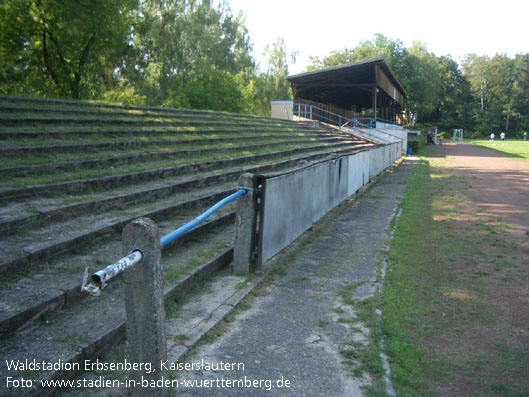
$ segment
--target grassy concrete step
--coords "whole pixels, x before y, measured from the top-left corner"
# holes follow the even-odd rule
[[[96,109],[102,112],[118,112],[126,110],[130,113],[135,112],[140,112],[160,114],[183,115],[193,115],[205,117],[229,118],[240,119],[263,120],[270,120],[268,117],[228,113],[203,110],[189,109],[177,109],[154,107],[149,107],[127,106],[84,102],[80,101],[58,100],[53,100],[40,98],[13,97],[0,95],[0,106],[9,107],[16,103],[18,107],[25,107],[31,109],[37,109],[42,108],[50,110],[55,109]]]
[[[21,198],[42,195],[51,195],[80,192],[86,191],[90,189],[103,189],[109,186],[126,185],[156,178],[160,178],[182,173],[208,169],[236,164],[240,164],[255,161],[259,161],[272,158],[286,157],[300,153],[307,153],[312,151],[331,150],[338,147],[347,147],[347,142],[343,142],[321,146],[311,146],[261,154],[232,158],[228,160],[222,160],[190,164],[184,164],[176,166],[122,174],[93,178],[75,180],[16,188],[0,189],[0,201],[4,202]],[[351,147],[358,146],[358,141],[351,141],[348,146]]]
[[[36,227],[29,227],[13,235],[4,234],[0,240],[2,244],[0,251],[3,263],[8,263],[22,256],[26,257],[29,255],[41,260],[64,251],[71,250],[82,244],[101,238],[114,232],[120,233],[123,227],[132,220],[143,216],[158,220],[169,218],[181,213],[191,214],[195,211],[204,209],[227,196],[235,191],[233,182],[231,186],[221,185],[211,188],[194,191],[192,195],[200,198],[188,198],[188,194],[180,194],[165,200],[157,200],[156,203],[148,202],[141,205],[121,206],[118,212],[114,209],[100,210],[95,213],[77,214],[73,217],[63,217],[62,222],[50,223]]]
[[[4,105],[0,103],[0,118],[5,114],[11,116],[21,114],[19,117],[23,117],[28,114],[39,114],[43,113],[47,115],[85,116],[110,117],[116,118],[117,117],[131,119],[161,118],[165,119],[186,120],[230,120],[243,121],[255,123],[270,123],[270,119],[262,117],[216,113],[206,113],[198,114],[180,111],[146,110],[133,110],[129,111],[115,110],[109,110],[105,111],[104,109],[92,110],[75,108],[53,107],[46,107],[14,106]]]
[[[99,298],[86,299],[81,311],[76,308],[69,308],[57,313],[47,314],[46,319],[12,336],[9,344],[1,344],[0,353],[11,360],[24,360],[27,356],[27,351],[31,352],[31,357],[39,361],[57,362],[61,360],[67,363],[82,363],[95,358],[125,338],[125,323],[122,286],[119,279],[113,286],[111,294],[104,294]],[[233,251],[229,249],[220,252],[202,264],[194,267],[176,281],[164,287],[164,296],[167,302],[185,297],[189,291],[224,268],[231,260]],[[43,371],[30,374],[36,379],[70,379],[78,374],[74,371],[64,371],[59,370],[47,373]],[[229,280],[232,292],[224,297],[234,304],[239,300],[242,294],[235,286],[240,284],[245,280],[231,276]],[[6,366],[1,366],[0,373],[4,376],[21,376],[24,372],[8,371]],[[176,257],[162,256],[162,263],[164,268]],[[0,393],[3,395],[8,392],[4,381],[0,387]],[[174,316],[168,313],[168,326],[174,323]],[[191,331],[197,324],[190,324],[189,335],[197,335]],[[226,286],[226,281],[221,280],[222,285]],[[46,391],[38,390],[39,395]]]
[[[250,129],[263,127],[263,124],[231,121],[171,121],[139,120],[117,119],[105,119],[89,118],[83,119],[73,118],[69,119],[63,118],[48,118],[28,117],[24,118],[8,117],[0,117],[0,123],[4,128],[13,126],[46,125],[56,127],[61,127],[65,125],[90,126],[94,124],[102,126],[115,126],[119,125],[127,127],[167,127],[180,128],[191,127],[202,128],[207,127],[216,128],[220,127],[225,128],[240,128]],[[4,132],[2,136],[3,139],[9,136]],[[14,133],[6,132],[11,135]]]
[[[93,271],[98,270],[122,258],[120,246],[120,231],[128,222],[119,229],[106,234],[107,238],[97,241],[92,239],[78,251],[74,251],[57,258],[47,257],[38,264],[36,269],[17,269],[14,273],[9,275],[9,283],[5,283],[0,286],[0,299],[5,302],[0,311],[0,338],[5,338],[11,335],[20,328],[30,324],[47,313],[67,307],[73,307],[83,300],[85,296],[80,291],[80,285],[84,268],[89,265]],[[210,220],[198,226],[177,241],[164,248],[164,254],[169,255],[178,246],[179,253],[188,244],[192,243],[198,237],[204,238],[210,234],[222,232],[228,235],[230,242],[235,216],[233,209],[227,209],[222,213],[212,216]],[[190,219],[190,214],[186,216],[169,217],[163,222],[158,219],[162,230],[169,229],[164,234],[173,230]],[[166,282],[172,282],[186,269],[166,267]],[[109,257],[110,252],[113,259],[101,259]],[[169,223],[171,228],[163,227]],[[182,256],[189,255],[182,252]],[[222,246],[228,247],[229,243]]]
[[[37,130],[22,123],[15,128],[11,128],[2,130],[0,126],[0,140],[40,140],[61,139],[74,140],[107,138],[117,136],[124,136],[124,139],[128,139],[128,136],[144,136],[166,134],[171,134],[176,137],[184,135],[196,137],[221,135],[241,135],[255,133],[263,133],[278,132],[293,133],[319,134],[324,133],[335,134],[337,132],[325,129],[301,128],[281,128],[274,125],[242,127],[239,123],[235,126],[223,126],[223,128],[217,128],[217,126],[200,126],[200,128],[192,126],[177,127],[167,126],[160,128],[129,126],[108,128],[95,128],[90,125],[73,129],[69,126],[42,126]],[[28,145],[32,145],[31,141]]]
[[[0,217],[4,219],[0,223],[0,231],[5,234],[17,233],[22,228],[27,226],[36,227],[93,212],[106,210],[114,208],[123,208],[123,206],[146,201],[159,200],[170,195],[189,190],[213,185],[235,179],[243,172],[266,172],[295,166],[298,162],[315,160],[327,156],[330,152],[316,152],[318,153],[301,154],[284,161],[256,166],[237,167],[235,162],[231,162],[231,167],[217,168],[217,172],[203,174],[189,177],[183,176],[170,180],[154,181],[126,187],[118,187],[96,194],[92,194],[88,197],[84,196],[77,198],[62,197],[50,198],[40,198],[16,201],[2,207],[0,211]],[[361,150],[373,145],[368,144],[346,147],[339,152],[347,152],[353,150]]]
[[[181,202],[186,202],[191,197],[197,197],[208,196],[217,192],[228,191],[233,188],[234,182],[228,183],[211,181],[190,191],[178,183],[182,178],[174,180],[171,184],[161,186],[155,183],[139,186],[134,190],[130,185],[126,191],[118,188],[109,191],[105,191],[87,196],[82,196],[76,199],[71,197],[51,199],[38,199],[27,202],[11,203],[2,208],[0,226],[0,232],[3,239],[12,234],[23,235],[27,230],[38,229],[58,222],[73,221],[78,218],[88,215],[95,219],[110,212],[117,215],[130,214],[137,214],[157,208],[171,207]]]
[[[215,138],[181,139],[177,136],[166,134],[164,139],[132,140],[118,140],[95,143],[87,143],[27,146],[14,146],[7,148],[0,148],[0,156],[17,156],[35,153],[69,153],[90,152],[112,150],[117,150],[154,145],[159,146],[192,145],[210,145],[228,143],[233,143],[266,139],[291,139],[305,137],[305,139],[338,139],[341,135],[333,137],[328,133],[305,135],[293,134],[279,130],[277,131],[269,131],[265,134]]]
[[[94,109],[78,107],[58,106],[36,106],[10,105],[0,101],[0,115],[14,115],[19,114],[22,116],[29,114],[39,114],[44,113],[48,115],[67,115],[78,116],[118,117],[135,119],[142,118],[157,118],[180,119],[187,119],[191,120],[195,119],[208,120],[213,119],[217,120],[222,119],[226,119],[256,122],[270,122],[269,118],[264,117],[233,114],[217,112],[202,112],[198,113],[191,111],[186,111],[174,109],[170,109],[154,108],[150,109],[146,108],[142,109],[138,108],[127,110],[123,108],[118,108],[110,109],[102,107]],[[276,122],[282,122],[280,119]]]
[[[70,252],[80,246],[85,246],[90,242],[105,238],[113,232],[119,232],[129,222],[138,216],[129,216],[117,220],[97,227],[91,227],[87,226],[87,230],[49,241],[37,243],[23,247],[22,250],[12,246],[7,247],[0,262],[0,274],[6,274],[10,272],[22,271],[33,265],[39,261],[45,261],[54,256],[64,253]],[[157,210],[152,212],[156,214]]]
[[[4,168],[0,168],[0,175],[17,175],[41,173],[45,172],[61,170],[69,170],[79,168],[92,168],[125,165],[130,163],[134,163],[171,158],[193,156],[216,153],[221,153],[237,151],[244,151],[280,145],[294,145],[292,146],[314,143],[311,139],[298,139],[294,140],[275,140],[256,144],[246,145],[221,147],[217,146],[204,148],[167,151],[165,147],[161,147],[156,151],[145,153],[140,153],[110,157],[110,152],[107,158],[101,158],[103,153],[96,153],[95,156],[100,157],[95,159],[61,162],[47,162],[44,164],[28,165]],[[328,143],[340,141],[340,138],[329,138],[325,139],[319,139],[319,143]]]

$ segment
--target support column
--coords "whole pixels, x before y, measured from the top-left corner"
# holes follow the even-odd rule
[[[247,194],[239,198],[237,202],[235,231],[235,235],[233,263],[233,269],[235,273],[246,274],[254,270],[255,264],[255,254],[254,256],[255,247],[256,219],[257,221],[254,181],[254,175],[247,173],[240,176],[237,187],[247,189]]]
[[[376,111],[377,103],[377,89],[376,84],[373,88],[373,105],[372,103],[373,108],[373,112],[375,120],[376,120],[377,114],[377,109]]]
[[[124,273],[127,342],[131,363],[143,364],[143,368],[150,363],[152,371],[148,374],[146,370],[131,371],[129,378],[140,384],[143,379],[150,382],[160,380],[168,375],[160,367],[160,360],[167,360],[167,349],[165,331],[165,314],[163,298],[163,292],[162,269],[160,261],[161,252],[159,230],[155,223],[147,218],[139,218],[128,224],[123,231],[123,246],[124,254],[128,255],[134,250],[140,250],[142,254],[142,260]],[[164,396],[164,388],[152,388],[144,389],[137,387],[130,390],[133,396]]]

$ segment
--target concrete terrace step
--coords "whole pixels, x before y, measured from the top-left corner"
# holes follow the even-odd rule
[[[81,118],[33,117],[0,117],[0,125],[7,126],[17,126],[21,124],[30,125],[34,124],[53,125],[62,125],[66,124],[73,125],[90,125],[95,124],[103,126],[111,125],[134,126],[180,127],[235,127],[239,128],[243,127],[247,128],[258,127],[263,125],[270,125],[270,123],[248,122],[241,122],[233,120],[221,121],[216,120],[212,121],[196,120],[184,120],[180,121],[174,120],[144,120],[146,119],[133,120],[122,118],[110,118],[91,117]]]
[[[65,110],[71,109],[72,110],[79,109],[83,110],[90,109],[96,109],[101,112],[112,112],[116,113],[125,110],[127,115],[133,112],[141,112],[159,114],[182,115],[192,115],[204,117],[214,117],[221,118],[225,117],[237,119],[264,120],[270,120],[270,118],[262,116],[246,115],[221,112],[203,110],[189,109],[177,109],[154,107],[146,107],[128,106],[104,104],[90,103],[80,101],[58,100],[53,100],[41,98],[29,98],[5,96],[0,95],[0,107],[10,108],[9,107],[25,108],[30,110],[42,108],[49,111],[53,111],[54,109]],[[12,102],[22,104],[17,106],[11,105]],[[289,121],[280,120],[285,124]]]
[[[248,141],[280,138],[285,139],[301,138],[298,134],[286,134],[282,131],[267,131],[267,135],[259,135],[213,138],[187,139],[180,139],[178,136],[174,137],[167,135],[168,138],[156,140],[138,140],[134,141],[126,140],[119,140],[95,143],[67,144],[39,146],[14,146],[6,148],[0,148],[0,156],[13,156],[32,153],[71,153],[101,151],[115,149],[132,148],[153,145],[163,146],[186,145],[212,145],[218,143],[234,143]],[[306,136],[305,139],[312,139],[319,138],[328,139],[336,139],[344,135],[337,135],[333,138],[329,133],[314,133],[313,136]]]
[[[93,271],[101,269],[121,258],[121,244],[119,230],[113,230],[105,235],[105,239],[87,241],[79,253],[72,252],[64,254],[56,258],[48,257],[40,263],[39,268],[34,271],[27,269],[19,269],[15,274],[10,276],[12,280],[9,284],[0,286],[0,301],[5,302],[0,309],[0,339],[8,337],[18,330],[30,324],[48,313],[68,307],[73,307],[85,299],[86,295],[81,294],[80,287],[84,266],[90,266]],[[234,212],[225,212],[200,225],[174,243],[164,248],[164,255],[178,247],[179,252],[192,242],[198,237],[205,237],[220,230],[227,234],[226,238],[231,241],[235,216]],[[180,226],[189,218],[180,215],[176,226]],[[105,289],[105,294],[111,293],[112,289]],[[170,230],[177,228],[172,224]],[[106,262],[101,258],[109,257]],[[173,216],[171,223],[176,223]],[[170,272],[169,267],[165,271]],[[124,227],[126,223],[119,228]]]
[[[0,189],[0,201],[4,201],[16,200],[20,198],[46,194],[69,193],[86,191],[88,189],[102,189],[109,186],[125,185],[151,179],[165,177],[186,172],[209,169],[221,166],[225,166],[287,156],[314,151],[328,150],[339,147],[347,147],[343,142],[320,146],[310,146],[263,154],[231,158],[230,160],[223,160],[189,164],[184,164],[176,166],[102,177],[76,180],[31,186],[20,188],[14,188]],[[358,146],[357,141],[350,142],[349,149]]]
[[[261,143],[249,145],[207,148],[189,149],[183,150],[169,151],[158,149],[158,151],[129,155],[115,156],[107,158],[99,158],[91,160],[70,161],[66,162],[19,166],[14,167],[0,168],[0,175],[38,173],[59,170],[70,170],[76,168],[91,168],[105,166],[112,166],[154,160],[187,156],[200,155],[211,153],[222,153],[243,150],[243,151],[280,145],[300,145],[314,142],[308,139],[298,139],[285,141],[279,140],[266,143]],[[340,138],[329,138],[325,139],[320,139],[318,143],[327,143],[340,141]],[[100,153],[95,155],[101,155]]]
[[[294,166],[300,161],[316,160],[330,154],[328,152],[305,155],[291,156],[290,160],[280,161],[279,163],[259,166],[252,166],[231,168],[225,168],[220,172],[184,177],[178,177],[172,180],[152,181],[126,187],[114,187],[109,190],[91,194],[92,198],[88,200],[81,195],[78,199],[60,196],[54,198],[38,197],[12,202],[3,206],[0,211],[0,231],[5,234],[16,233],[23,227],[38,227],[65,219],[79,216],[88,213],[127,206],[136,203],[161,199],[191,189],[209,186],[234,179],[243,172],[253,172],[280,169]],[[373,145],[365,144],[343,149],[342,151],[353,150],[362,150]],[[235,163],[231,162],[233,167]]]
[[[126,214],[118,217],[116,211],[108,210],[104,212],[91,213],[81,216],[70,217],[58,223],[42,225],[38,228],[27,228],[23,231],[10,235],[4,234],[1,239],[2,245],[0,249],[2,260],[0,264],[0,273],[4,273],[10,270],[19,270],[16,265],[24,263],[23,269],[27,269],[31,264],[39,260],[44,260],[60,253],[71,251],[92,241],[103,238],[112,233],[120,233],[124,226],[136,218],[143,216],[158,221],[173,217],[185,211],[188,217],[196,211],[204,209],[234,192],[233,187],[225,190],[204,189],[204,193],[209,193],[200,198],[192,199],[186,199],[184,194],[178,195],[179,202],[167,205],[159,206],[155,209],[149,210],[152,204],[148,203],[142,206],[136,206],[126,209],[119,209]],[[220,186],[221,189],[228,186]],[[171,201],[166,199],[166,203]]]
[[[73,138],[128,135],[150,135],[167,134],[180,135],[209,136],[219,134],[227,134],[229,135],[251,133],[265,133],[283,131],[274,125],[269,125],[264,128],[260,126],[249,126],[245,127],[238,124],[234,126],[230,125],[224,128],[183,129],[183,128],[176,129],[171,127],[159,128],[132,128],[129,126],[108,129],[108,127],[95,129],[89,125],[67,130],[54,128],[54,126],[49,127],[43,126],[42,130],[27,130],[27,126],[21,122],[18,127],[22,128],[22,130],[18,130],[11,128],[5,131],[0,130],[0,139],[6,140],[11,139],[26,139],[47,137],[48,138]],[[301,132],[309,134],[325,134],[337,135],[336,131],[324,129],[314,129],[309,127],[308,128],[287,129],[288,132]]]
[[[261,123],[270,124],[270,119],[262,117],[251,117],[242,115],[238,115],[219,113],[207,113],[197,114],[181,111],[165,111],[155,110],[127,111],[129,112],[112,110],[111,111],[97,110],[76,109],[59,107],[42,107],[6,106],[0,104],[0,114],[5,113],[12,115],[19,113],[27,114],[28,113],[44,113],[47,115],[73,115],[80,116],[117,117],[131,119],[162,118],[165,119],[190,120],[232,120],[240,122]],[[283,124],[282,120],[275,120],[276,124]]]
[[[0,345],[0,354],[12,360],[24,360],[29,354],[38,361],[56,361],[83,363],[83,361],[93,359],[125,338],[125,322],[122,287],[119,279],[98,299],[90,297],[84,300],[82,311],[78,307],[66,308],[60,312],[48,313],[44,319],[12,336],[9,344],[4,343]],[[204,263],[189,270],[175,281],[166,285],[164,291],[166,305],[177,299],[181,299],[201,281],[214,275],[227,266],[231,260],[233,250],[220,250]],[[220,287],[230,286],[231,292],[223,294],[223,298],[216,306],[223,304],[226,299],[230,299],[233,307],[250,288],[240,291],[234,287],[245,279],[232,276],[218,281]],[[78,374],[74,371],[59,371],[49,373],[39,373],[31,375],[52,379],[67,379]],[[164,267],[178,266],[178,257],[174,255],[167,255],[163,252],[162,263]],[[6,370],[6,366],[1,366],[0,372],[2,376],[16,376],[22,374]],[[188,336],[196,335],[196,323],[189,323]],[[0,387],[0,394],[7,393],[4,381]],[[170,328],[174,321],[169,313],[167,325]],[[36,394],[42,394],[44,390],[36,390]],[[174,341],[169,347],[176,347]],[[212,308],[211,304],[206,308]]]
[[[35,245],[30,245],[23,248],[23,255],[17,255],[17,253],[12,251],[4,252],[2,260],[0,263],[0,273],[4,273],[11,272],[25,266],[74,248],[74,247],[104,236],[115,229],[120,230],[130,220],[125,218],[96,228],[92,230],[88,229],[87,231],[75,234],[71,237],[62,239],[58,241],[47,242]],[[278,169],[281,166],[286,167],[296,165],[299,160],[288,160],[281,163],[255,167],[245,170],[256,172],[265,172]],[[219,182],[226,179],[230,176],[233,178],[241,174],[241,170],[229,172],[223,175],[212,175],[208,178],[212,181]],[[197,180],[191,179],[187,184],[195,185]],[[317,155],[312,155],[312,159],[323,157],[321,153]],[[14,249],[13,244],[6,244],[10,250]],[[93,208],[93,203],[88,205]],[[199,186],[205,184],[203,181]],[[180,185],[187,185],[185,182]],[[302,160],[306,161],[306,157]],[[25,244],[28,244],[26,239]]]
[[[48,230],[66,228],[65,232],[60,230],[61,236],[84,230],[88,231],[95,226],[111,224],[124,217],[149,213],[154,215],[158,211],[167,213],[200,207],[203,202],[206,206],[208,201],[215,199],[215,195],[220,196],[235,189],[236,184],[235,180],[226,182],[221,180],[210,183],[203,186],[198,186],[191,190],[183,189],[163,190],[151,195],[148,185],[143,191],[135,192],[140,194],[136,195],[134,190],[122,193],[120,197],[96,196],[90,200],[43,208],[39,214],[32,215],[27,213],[16,218],[8,219],[2,224],[3,232],[0,236],[0,240],[4,245],[1,251],[13,250],[23,242],[24,246],[33,245],[32,241],[38,242],[47,241],[49,237],[38,235]],[[6,213],[18,211],[23,214],[18,206],[13,205],[6,208]]]

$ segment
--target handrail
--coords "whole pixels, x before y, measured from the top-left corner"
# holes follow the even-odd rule
[[[223,199],[203,213],[191,221],[170,233],[164,236],[160,239],[160,243],[161,247],[164,247],[176,239],[180,237],[191,230],[214,213],[215,212],[222,207],[227,204],[248,193],[246,189],[240,189],[235,193]]]
[[[108,281],[112,278],[138,263],[143,259],[143,253],[139,250],[134,250],[132,253],[112,264],[94,273],[89,278],[89,266],[85,269],[81,286],[81,292],[94,296],[100,296],[103,289]],[[248,193],[247,189],[239,189],[238,191],[223,199],[191,221],[164,236],[160,240],[160,245],[162,248],[190,231],[222,207],[242,196]]]
[[[293,115],[300,117],[308,118],[312,121],[314,116],[318,118],[336,125],[343,127],[350,123],[354,128],[358,127],[363,128],[376,128],[376,121],[396,125],[397,123],[379,118],[367,117],[358,118],[360,117],[349,118],[311,104],[295,103],[293,109]],[[318,111],[324,114],[322,114],[313,112]]]

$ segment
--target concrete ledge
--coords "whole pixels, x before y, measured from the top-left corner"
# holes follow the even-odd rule
[[[204,117],[197,117],[196,120],[186,120],[186,117],[182,117],[182,120],[163,121],[153,120],[148,120],[149,116],[144,116],[135,120],[127,118],[113,118],[111,113],[107,114],[112,117],[100,117],[106,115],[103,113],[98,113],[93,117],[88,117],[84,118],[72,117],[0,117],[0,124],[7,126],[21,124],[41,124],[48,125],[52,124],[85,125],[91,125],[95,124],[103,126],[113,125],[114,126],[148,126],[171,127],[232,127],[239,128],[244,126],[245,128],[258,127],[264,125],[270,125],[270,121],[266,122],[262,121],[238,121],[228,118],[224,121],[219,121],[219,118],[210,118],[214,121],[204,121]]]
[[[234,165],[268,158],[272,158],[300,153],[308,152],[321,149],[321,146],[312,146],[270,153],[233,158],[229,160],[207,162],[191,164],[186,164],[174,167],[170,167],[154,170],[96,178],[69,181],[31,186],[23,188],[13,189],[6,189],[0,190],[0,201],[7,201],[24,197],[30,197],[41,194],[70,193],[83,191],[89,188],[103,188],[110,185],[115,186],[123,185],[150,179],[172,175],[193,170],[214,168],[214,167]],[[324,149],[330,149],[338,147],[344,147],[343,143],[338,143],[325,146]],[[253,172],[250,170],[244,170],[247,172]],[[328,151],[325,155],[329,155]]]
[[[84,242],[93,242],[114,231],[119,231],[129,222],[141,216],[133,216],[114,222],[108,224],[87,233],[80,233],[72,237],[64,239],[26,247],[23,251],[24,256],[0,263],[0,274],[14,269],[22,264],[28,266],[40,259],[47,258],[67,251]],[[183,241],[218,226],[234,221],[235,217],[235,213],[231,213],[197,227],[177,241]],[[166,249],[173,245],[169,244]]]
[[[262,139],[270,139],[278,137],[287,138],[299,138],[299,135],[293,135],[283,134],[282,131],[266,130],[267,133],[275,133],[278,135],[260,135],[240,137],[214,138],[204,138],[191,140],[187,139],[170,139],[151,141],[141,141],[137,140],[133,141],[122,141],[99,143],[51,145],[41,146],[29,146],[25,147],[21,146],[0,149],[0,155],[15,154],[22,154],[35,152],[42,153],[63,153],[65,152],[72,153],[88,151],[107,150],[132,147],[154,145],[163,145],[167,146],[178,145],[186,145],[190,144],[197,145],[214,144],[224,142],[233,142]],[[321,137],[327,137],[331,135],[327,133],[316,134],[309,130],[309,134]],[[160,135],[168,131],[159,130]],[[208,129],[203,133],[212,134]],[[199,131],[192,131],[194,135]]]
[[[85,102],[40,98],[33,98],[15,97],[0,95],[0,100],[15,102],[28,103],[40,105],[48,105],[44,108],[36,108],[40,111],[50,113],[95,114],[108,114],[102,109],[107,109],[111,110],[113,114],[120,114],[139,117],[154,116],[192,117],[211,118],[230,118],[246,120],[269,120],[269,118],[262,116],[258,116],[228,113],[189,109],[177,109],[153,107],[143,107],[105,104],[97,104]],[[0,109],[11,111],[35,111],[35,107],[31,107],[7,105],[1,105]],[[72,106],[76,108],[49,107],[49,105]],[[131,111],[142,111],[147,113],[129,113]],[[128,110],[129,112],[118,112],[118,110]],[[84,109],[99,109],[97,110],[86,110]]]
[[[135,135],[170,133],[176,134],[180,133],[185,134],[202,135],[221,134],[233,134],[246,133],[250,132],[255,133],[273,131],[272,127],[267,128],[239,128],[217,129],[211,128],[199,130],[189,130],[161,128],[161,129],[125,129],[111,130],[107,129],[101,130],[89,130],[51,131],[18,131],[0,132],[0,137],[5,139],[14,138],[22,138],[41,137],[43,136],[56,138],[83,135],[84,136],[90,136],[130,134]],[[310,134],[325,134],[332,135],[334,132],[324,129],[317,129],[312,128],[305,131]]]
[[[37,226],[42,226],[65,219],[69,217],[86,213],[96,210],[108,209],[123,204],[139,201],[137,194],[143,192],[138,192],[133,194],[101,199],[62,206],[45,208],[41,209],[37,215],[31,215],[0,222],[0,231],[7,234],[16,232],[16,228],[29,225]],[[224,198],[224,196],[228,195],[234,190],[227,190],[197,199],[184,202],[145,213],[141,216],[152,217],[157,217],[169,214],[178,210],[189,208],[194,208],[210,201]],[[158,198],[175,192],[173,190],[165,194],[153,195],[153,189],[145,191],[148,195],[148,199]],[[164,193],[164,188],[160,188]],[[176,186],[172,185],[167,188]]]
[[[35,320],[45,313],[66,307],[72,307],[80,303],[86,296],[80,292],[80,288],[79,279],[77,278],[69,283],[64,285],[52,292],[48,289],[46,290],[50,295],[37,304],[18,311],[8,315],[0,321],[0,339],[6,337]],[[174,299],[178,296],[183,295],[197,283],[203,280],[221,269],[226,263],[231,262],[234,252],[230,249],[225,253],[209,263],[191,271],[178,285],[166,289],[166,300],[170,299]],[[231,213],[217,219],[197,227],[183,237],[177,242],[181,243],[187,241],[200,235],[205,234],[214,229],[234,222],[234,213]],[[166,249],[170,249],[169,245]]]
[[[110,347],[125,340],[125,321],[123,316],[116,324],[111,325],[93,340],[85,344],[67,357],[61,358],[65,363],[83,363],[85,360],[94,358],[106,351]],[[189,289],[197,285],[204,277],[206,272],[210,275],[225,267],[231,260],[232,250],[228,250],[210,262],[193,271],[176,285],[166,288],[164,292],[164,299],[166,300],[182,296],[187,293]],[[203,335],[223,318],[234,308],[226,305],[224,310],[220,310],[216,315],[210,315],[209,327],[200,327],[204,332],[196,331],[195,336],[197,343]],[[71,379],[80,374],[73,371],[52,371],[44,379]],[[36,388],[33,393],[40,395],[54,395],[55,391],[48,389],[44,389]],[[187,347],[183,348],[173,348],[173,352],[187,352]],[[181,284],[187,284],[188,288],[182,288]],[[202,277],[196,275],[202,272]]]
[[[162,151],[141,154],[129,155],[100,159],[73,161],[23,166],[0,168],[0,174],[8,175],[15,174],[24,174],[60,170],[69,170],[77,168],[89,168],[102,166],[123,165],[135,162],[148,161],[173,157],[193,155],[200,155],[208,153],[222,153],[237,150],[247,150],[280,145],[288,145],[308,143],[314,143],[308,139],[303,140],[283,141],[234,147],[195,149],[171,151],[170,152]],[[336,138],[321,139],[319,142],[334,142],[343,140]]]

